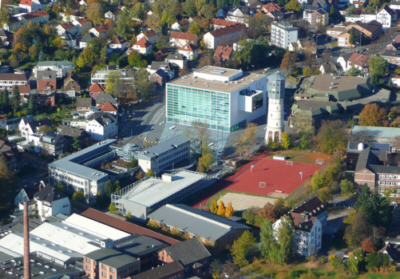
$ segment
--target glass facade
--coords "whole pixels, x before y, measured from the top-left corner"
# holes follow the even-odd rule
[[[239,127],[230,127],[230,106],[229,93],[224,93],[180,86],[168,84],[167,89],[167,121],[187,125],[193,125],[194,120],[203,123],[207,123],[212,130],[232,131]]]

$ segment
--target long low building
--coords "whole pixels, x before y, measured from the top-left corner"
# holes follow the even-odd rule
[[[124,188],[111,195],[112,200],[111,200],[121,214],[125,215],[129,212],[134,217],[145,222],[149,213],[168,203],[175,203],[181,201],[187,197],[204,189],[206,175],[201,173],[186,170],[171,174],[163,174],[161,178],[147,177],[130,186]]]
[[[245,230],[249,230],[249,227],[203,210],[196,209],[186,205],[180,204],[167,204],[150,214],[148,217],[154,221],[164,225],[170,228],[175,228],[184,233],[188,233],[192,236],[197,238],[204,243],[212,243],[217,247],[218,251],[222,251],[230,247],[234,240],[241,236]]]

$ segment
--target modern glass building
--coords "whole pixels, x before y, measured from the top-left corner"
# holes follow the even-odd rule
[[[192,126],[196,122],[208,125],[212,130],[233,131],[240,127],[244,127],[246,123],[265,114],[266,110],[266,77],[262,75],[248,74],[244,74],[241,70],[237,70],[207,66],[187,76],[182,77],[167,84],[166,89],[167,102],[166,109],[166,118],[168,122]]]

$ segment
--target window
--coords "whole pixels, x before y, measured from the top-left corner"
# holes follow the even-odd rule
[[[110,272],[114,273],[115,272],[114,268],[110,268]]]
[[[86,270],[90,271],[90,266],[86,266]]]
[[[112,275],[110,275],[110,279],[114,279],[114,276]]]
[[[106,272],[102,272],[102,276],[105,277],[106,277]]]
[[[90,259],[88,258],[86,258],[86,262],[89,263],[90,263]]]
[[[104,264],[102,264],[102,268],[105,269],[106,269],[106,265]]]

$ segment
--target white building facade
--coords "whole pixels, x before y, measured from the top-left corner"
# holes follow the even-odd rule
[[[273,22],[271,25],[271,43],[279,47],[281,47],[285,49],[289,47],[289,44],[294,43],[296,43],[298,39],[298,29],[297,27],[293,27],[293,25],[286,22]]]
[[[268,81],[267,85],[268,95],[267,129],[266,131],[265,140],[268,144],[269,141],[277,142],[281,142],[281,136],[284,126],[284,108],[285,86],[285,82],[286,78],[278,72],[268,77]]]

